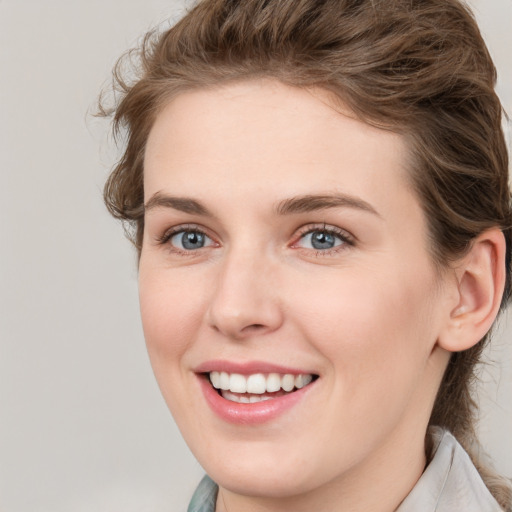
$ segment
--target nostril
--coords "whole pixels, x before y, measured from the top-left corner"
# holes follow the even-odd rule
[[[264,329],[266,327],[262,324],[252,324],[250,325],[249,325],[244,328],[243,327],[243,331],[256,331]]]

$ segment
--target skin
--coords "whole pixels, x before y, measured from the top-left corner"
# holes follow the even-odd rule
[[[426,222],[419,202],[407,181],[407,148],[401,136],[369,126],[331,107],[326,93],[291,88],[273,81],[252,81],[180,94],[160,112],[149,136],[145,157],[146,224],[140,263],[140,303],[147,346],[157,382],[186,441],[206,472],[221,486],[216,510],[272,511],[316,509],[321,502],[323,511],[394,511],[419,478],[425,467],[424,438],[432,405],[450,354],[439,342],[460,299],[456,272],[438,273],[428,252]],[[237,362],[264,361],[303,369],[320,376],[311,390],[298,404],[272,421],[259,425],[233,425],[218,418],[205,402],[194,369],[204,361],[222,359]],[[275,211],[282,202],[296,196],[346,194],[356,203],[286,213]],[[202,230],[207,236],[205,247],[184,251],[178,235],[162,244],[162,237],[172,229]],[[336,230],[336,248],[316,251],[306,231]],[[182,211],[154,198],[168,196],[192,199],[208,211]]]

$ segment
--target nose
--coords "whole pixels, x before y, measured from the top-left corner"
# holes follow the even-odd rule
[[[230,253],[222,263],[215,284],[207,314],[207,321],[212,328],[230,339],[241,340],[252,336],[268,334],[278,329],[283,322],[283,318],[276,279],[276,268],[261,255],[250,255],[248,250]]]

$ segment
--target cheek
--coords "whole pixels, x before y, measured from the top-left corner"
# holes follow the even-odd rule
[[[295,306],[289,309],[297,311],[297,319],[305,335],[316,348],[329,362],[333,370],[334,386],[356,403],[360,396],[371,392],[380,395],[383,388],[396,389],[413,384],[427,360],[436,338],[431,304],[433,292],[432,280],[424,273],[420,280],[408,275],[403,275],[388,268],[388,272],[370,273],[351,272],[337,279],[326,280],[312,292],[302,296],[297,294]]]
[[[142,267],[139,276],[139,296],[142,322],[147,349],[154,375],[167,405],[178,425],[186,425],[185,430],[190,430],[194,420],[190,416],[189,406],[193,399],[190,395],[191,388],[189,365],[186,360],[190,353],[190,348],[198,337],[198,330],[204,317],[202,305],[203,300],[197,282],[191,284],[189,279],[181,279],[179,273],[174,270],[156,269],[152,271]]]
[[[428,280],[409,279],[405,276],[387,276],[349,271],[338,276],[334,274],[322,281],[316,281],[314,289],[307,281],[299,288],[308,290],[307,293],[293,293],[289,295],[296,305],[290,307],[290,311],[301,311],[297,318],[304,318],[304,326],[310,325],[310,334],[317,338],[331,338],[338,333],[345,343],[357,346],[369,344],[375,350],[384,345],[392,345],[399,342],[400,338],[421,332],[423,324],[427,323],[430,315],[430,300],[432,286]]]
[[[142,322],[148,351],[157,379],[161,379],[160,373],[170,366],[179,365],[190,343],[196,336],[202,317],[202,298],[196,286],[187,286],[187,282],[183,282],[175,272],[162,270],[153,272],[141,269],[139,280],[139,296]]]

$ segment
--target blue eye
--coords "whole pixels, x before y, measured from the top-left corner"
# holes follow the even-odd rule
[[[311,248],[318,251],[329,250],[348,242],[343,236],[328,230],[322,229],[318,229],[316,230],[310,231],[302,236],[300,240],[300,245],[305,248]]]
[[[191,251],[203,248],[204,247],[212,245],[213,241],[207,236],[203,233],[199,231],[195,230],[182,230],[172,235],[170,242],[172,246],[178,249],[187,251]]]

